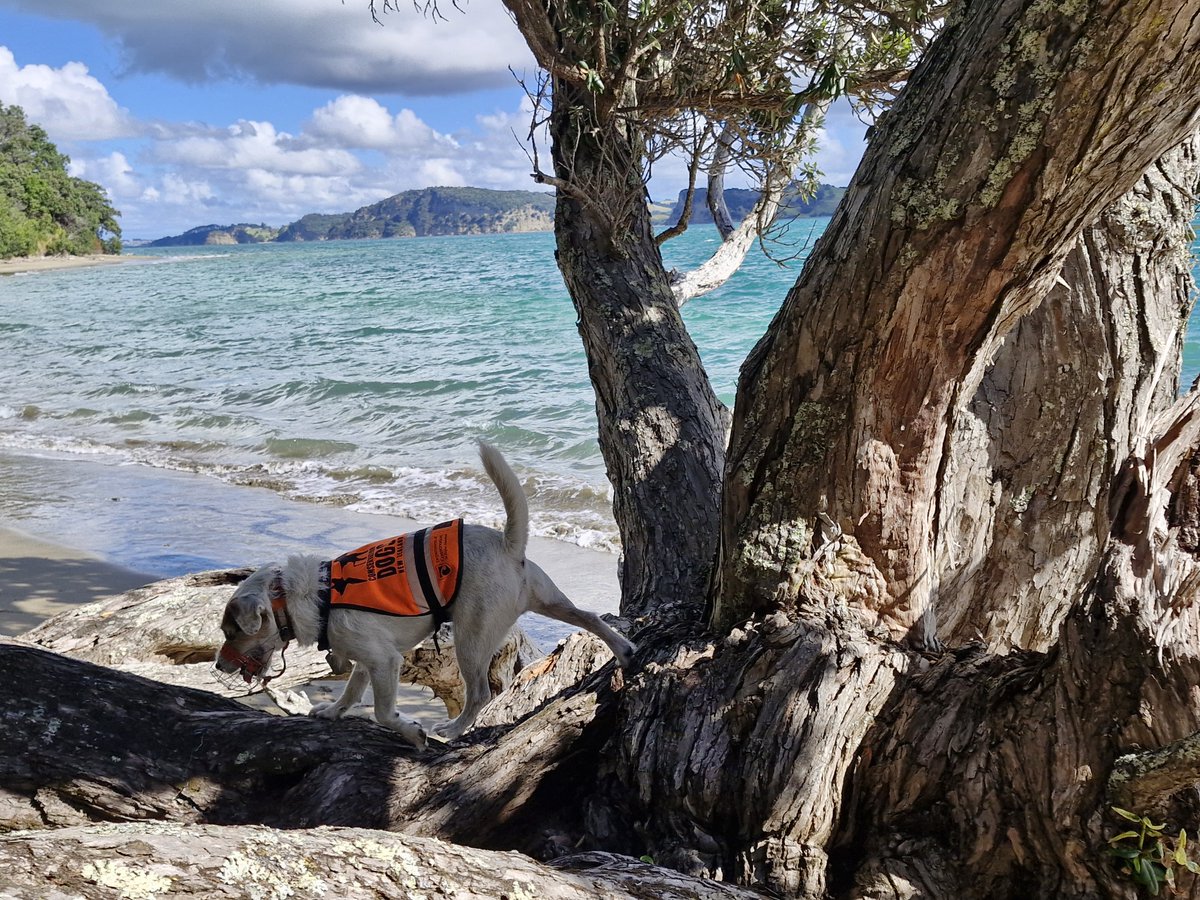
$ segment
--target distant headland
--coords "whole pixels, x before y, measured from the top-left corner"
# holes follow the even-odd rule
[[[502,191],[468,187],[432,187],[400,193],[349,213],[311,214],[280,228],[262,224],[202,225],[175,236],[164,237],[141,245],[150,247],[225,245],[272,242],[320,241],[552,231],[555,199],[553,193],[526,191]],[[829,216],[846,189],[822,184],[810,200],[792,199],[782,216],[786,217]],[[734,220],[744,217],[758,197],[756,190],[727,189],[724,197]],[[672,224],[678,219],[685,195],[681,192],[675,203],[654,203],[651,210],[657,225]],[[701,188],[694,199],[692,222],[698,224],[713,221],[705,203],[705,193]]]

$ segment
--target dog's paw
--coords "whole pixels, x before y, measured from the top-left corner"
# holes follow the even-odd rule
[[[619,666],[624,669],[628,669],[633,663],[634,657],[637,651],[637,645],[626,640],[624,646],[617,652],[614,655]]]
[[[426,732],[419,724],[413,723],[415,727],[410,731],[404,732],[402,736],[417,749],[424,752],[428,747],[428,741]]]
[[[457,726],[457,720],[450,720],[435,725],[432,730],[435,735],[448,741],[456,740],[464,733],[465,729]]]
[[[394,713],[381,715],[377,712],[376,718],[379,724],[395,732],[405,741],[422,751],[427,750],[427,736],[423,727],[417,722]]]
[[[344,711],[338,705],[337,701],[331,701],[315,704],[307,715],[314,717],[330,720],[334,720],[340,718]]]

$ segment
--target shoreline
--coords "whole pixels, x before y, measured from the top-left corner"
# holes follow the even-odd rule
[[[119,254],[91,254],[84,256],[55,256],[10,258],[0,259],[0,275],[31,274],[35,273],[125,263],[134,261],[135,257]]]

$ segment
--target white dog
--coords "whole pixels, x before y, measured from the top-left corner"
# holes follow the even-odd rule
[[[605,641],[622,667],[630,665],[636,647],[594,614],[578,609],[538,566],[524,557],[528,538],[528,504],[518,479],[496,449],[481,442],[479,448],[484,468],[501,494],[507,517],[504,532],[455,521],[364,547],[331,561],[295,555],[284,564],[261,567],[239,586],[226,606],[221,626],[227,640],[217,658],[218,671],[239,674],[248,682],[268,671],[273,654],[291,640],[331,648],[331,666],[348,659],[355,664],[340,699],[313,707],[312,716],[337,719],[360,700],[370,678],[377,721],[423,749],[426,736],[420,725],[397,714],[395,704],[402,655],[434,632],[442,621],[453,620],[456,656],[465,686],[465,703],[459,717],[434,727],[435,734],[453,740],[468,730],[491,697],[487,673],[492,657],[521,613],[530,611],[585,629]]]

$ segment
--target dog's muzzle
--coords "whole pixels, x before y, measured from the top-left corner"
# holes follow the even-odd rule
[[[238,678],[246,684],[269,681],[272,676],[265,674],[264,659],[240,653],[226,642],[219,650],[213,672],[217,680],[228,689],[238,689]]]

